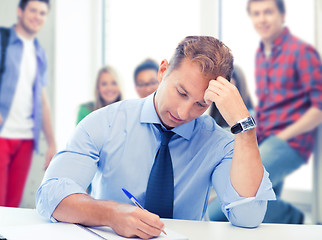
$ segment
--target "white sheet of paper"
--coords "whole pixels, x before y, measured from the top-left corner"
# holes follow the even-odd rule
[[[9,240],[49,240],[102,240],[98,236],[85,230],[74,224],[64,223],[45,223],[43,224],[35,224],[15,226],[0,226],[0,234],[7,238]],[[90,229],[109,240],[120,240],[129,239],[120,236],[115,233],[111,228],[107,227],[96,227]],[[167,235],[162,234],[157,238],[152,239],[175,240],[188,240],[188,238],[169,229],[165,229]],[[140,239],[138,238],[130,238],[133,239]]]
[[[88,229],[90,229],[100,235],[108,239],[109,240],[120,240],[129,239],[118,235],[109,227],[92,227]],[[166,235],[162,233],[161,234],[159,237],[152,239],[174,240],[188,240],[188,238],[176,232],[171,230],[172,229],[165,228]],[[131,240],[134,239],[141,239],[139,238],[131,238]]]
[[[99,240],[99,238],[92,234],[81,229],[77,226],[73,224],[63,223],[47,223],[45,224],[36,224],[28,225],[12,226],[0,227],[0,233],[9,240],[79,240],[83,239],[94,240]]]

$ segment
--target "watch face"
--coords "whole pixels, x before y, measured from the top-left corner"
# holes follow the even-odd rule
[[[253,120],[253,117],[249,117],[245,119],[244,119],[237,123],[233,126],[231,128],[231,132],[234,134],[241,133],[239,132],[244,132],[257,126],[256,125],[254,118]]]
[[[254,127],[255,125],[255,123],[252,117],[248,118],[246,121],[242,122],[241,122],[243,129],[243,130],[247,130]]]

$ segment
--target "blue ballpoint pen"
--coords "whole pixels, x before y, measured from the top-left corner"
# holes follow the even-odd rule
[[[123,187],[122,190],[131,201],[138,207],[142,209],[144,209],[139,203],[137,199],[130,193],[125,189]]]
[[[144,210],[144,208],[140,205],[138,201],[131,193],[126,190],[127,189],[122,188],[122,190],[129,199],[138,207]],[[160,230],[166,235],[167,235],[165,231],[164,230]]]

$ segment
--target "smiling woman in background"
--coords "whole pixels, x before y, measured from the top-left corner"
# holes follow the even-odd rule
[[[122,99],[121,91],[120,88],[115,71],[109,66],[105,66],[99,70],[96,82],[95,93],[95,102],[91,102],[85,103],[80,106],[77,118],[77,124],[85,117],[91,112],[100,108],[119,101]]]

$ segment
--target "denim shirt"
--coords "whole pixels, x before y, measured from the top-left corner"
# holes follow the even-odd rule
[[[23,48],[23,44],[22,40],[18,37],[13,25],[10,30],[10,34],[9,43],[6,52],[5,66],[5,70],[2,77],[2,81],[0,89],[0,113],[2,117],[3,122],[0,126],[0,133],[8,117],[11,106],[16,89],[19,77],[20,66],[22,57]],[[32,116],[34,123],[33,132],[35,144],[34,145],[36,150],[38,150],[39,137],[42,127],[42,88],[46,85],[48,81],[47,70],[47,61],[46,57],[45,52],[39,44],[38,40],[35,38],[34,43],[36,51],[37,64],[37,68],[35,81],[33,87],[33,101]],[[0,47],[0,51],[2,51],[1,46]],[[1,41],[1,35],[0,37],[0,43]]]

